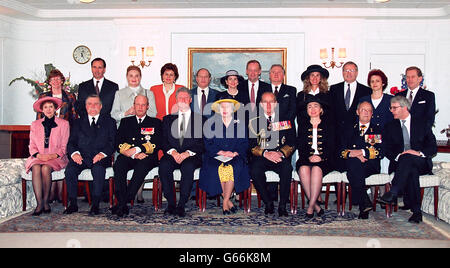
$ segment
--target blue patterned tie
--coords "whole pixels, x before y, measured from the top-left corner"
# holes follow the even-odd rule
[[[348,88],[345,95],[345,101],[346,109],[349,110],[350,106],[350,101],[351,95],[350,84],[348,84]]]

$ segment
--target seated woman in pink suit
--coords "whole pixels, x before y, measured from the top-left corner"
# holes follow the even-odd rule
[[[65,120],[55,116],[55,112],[61,107],[62,103],[61,99],[53,97],[44,97],[39,99],[34,103],[33,107],[36,112],[42,112],[45,117],[32,122],[30,129],[30,142],[29,149],[30,155],[25,164],[26,172],[32,171],[32,182],[37,204],[37,206],[32,216],[39,216],[42,212],[47,213],[52,212],[48,203],[52,180],[51,172],[58,171],[66,167],[68,160],[66,154],[66,147],[68,142],[70,131],[69,126],[69,122]]]

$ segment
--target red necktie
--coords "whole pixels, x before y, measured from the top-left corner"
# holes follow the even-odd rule
[[[202,90],[202,94],[201,105],[201,111],[203,115],[203,111],[206,104],[206,97],[205,92],[206,91]]]
[[[254,83],[252,83],[251,92],[251,104],[252,110],[254,110],[256,101],[255,100],[255,96]]]
[[[96,87],[95,85],[96,94],[99,95],[99,81],[96,81]]]
[[[279,94],[278,87],[279,86],[275,86],[275,89],[274,94],[277,98],[278,92]]]

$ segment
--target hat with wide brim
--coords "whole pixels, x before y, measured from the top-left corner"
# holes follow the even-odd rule
[[[324,109],[328,108],[329,104],[328,102],[321,99],[315,96],[311,98],[308,98],[304,103],[304,109],[306,110],[309,103],[315,102],[320,104],[320,106]]]
[[[46,97],[40,98],[33,104],[33,109],[37,112],[43,112],[41,108],[41,104],[46,102],[49,101],[50,101],[56,104],[55,110],[59,110],[57,109],[61,108],[62,104],[63,103],[61,99],[53,97],[47,96]]]
[[[306,70],[302,73],[301,78],[302,82],[303,81],[313,72],[319,72],[323,77],[328,78],[329,76],[329,71],[319,65],[309,65]]]
[[[237,76],[239,84],[240,83],[242,83],[246,80],[235,70],[230,70],[226,72],[225,76],[223,76],[220,80],[221,84],[225,87],[227,87],[226,82],[225,82],[229,76]]]
[[[239,109],[240,105],[241,104],[237,101],[233,99],[222,99],[215,101],[211,106],[211,108],[214,112],[219,113],[220,113],[220,104],[223,103],[228,102],[233,104],[234,105],[234,109],[233,112],[235,112]]]

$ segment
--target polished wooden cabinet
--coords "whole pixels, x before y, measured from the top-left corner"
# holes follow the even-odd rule
[[[0,159],[15,158],[25,158],[29,156],[29,143],[30,125],[0,125]]]

